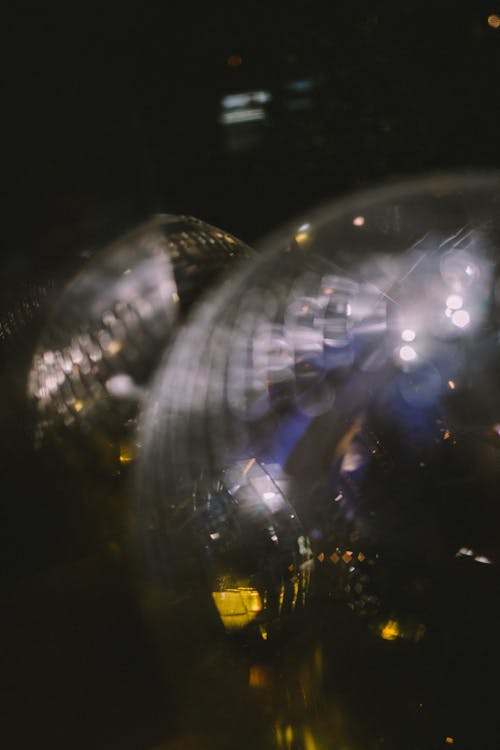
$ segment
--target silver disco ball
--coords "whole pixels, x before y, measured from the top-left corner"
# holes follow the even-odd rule
[[[261,252],[201,303],[161,364],[141,418],[137,494],[139,540],[149,571],[158,584],[185,594],[203,589],[223,624],[229,613],[219,607],[226,580],[241,613],[241,630],[264,625],[265,603],[279,601],[284,560],[310,574],[312,556],[316,565],[307,589],[311,604],[310,626],[334,661],[356,631],[375,665],[384,649],[395,649],[415,670],[415,680],[395,697],[399,718],[387,708],[386,743],[369,747],[393,747],[400,722],[428,743],[439,740],[454,743],[455,732],[466,737],[478,723],[488,726],[486,672],[492,674],[491,659],[499,651],[495,629],[500,613],[500,271],[500,177],[499,173],[434,175],[358,193],[310,211],[261,243]],[[256,486],[237,503],[242,474],[248,465],[273,466],[286,481],[282,489],[284,515],[272,547],[274,517],[266,503],[267,488]],[[363,679],[377,689],[361,658],[354,654],[340,702],[356,692],[353,681]],[[288,558],[289,539],[300,537],[311,551],[301,560]],[[319,734],[328,732],[328,704],[334,688],[317,705]],[[222,538],[221,528],[230,538],[225,557],[211,543]],[[258,617],[243,616],[251,608],[242,604],[246,594],[257,603]],[[207,575],[206,557],[228,576]],[[460,692],[465,683],[476,693],[467,706]],[[432,720],[416,707],[432,702]],[[367,717],[371,716],[369,697],[360,697]],[[276,609],[269,604],[268,623],[276,622]],[[259,577],[256,572],[267,565],[274,575]],[[313,747],[331,747],[315,735]],[[247,573],[238,578],[245,555]],[[375,726],[386,709],[379,707]],[[460,661],[460,680],[453,665]]]
[[[28,393],[36,409],[37,437],[40,442],[47,436],[66,437],[70,434],[91,436],[122,434],[126,422],[133,417],[145,387],[180,318],[195,300],[216,278],[237,260],[251,253],[249,248],[229,234],[191,217],[158,215],[96,253],[65,288],[43,331],[34,356],[28,383]]]

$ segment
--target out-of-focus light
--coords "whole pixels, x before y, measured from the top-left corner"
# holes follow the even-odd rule
[[[221,115],[220,122],[224,125],[229,125],[246,122],[260,121],[265,119],[265,111],[260,107],[249,107],[225,112]]]
[[[486,564],[492,564],[492,560],[491,560],[487,557],[483,555],[479,555],[474,557],[474,560],[479,563]]]
[[[447,307],[453,310],[457,310],[461,308],[463,304],[463,299],[460,295],[456,294],[452,294],[447,297],[446,302]]]
[[[287,88],[289,91],[300,92],[304,92],[309,91],[314,88],[314,81],[311,79],[300,79],[302,80],[291,81],[287,84]]]
[[[498,29],[500,28],[500,15],[494,14],[492,14],[488,16],[488,24],[491,28]]]
[[[307,232],[309,231],[311,227],[310,223],[304,223],[298,228],[298,232]]]
[[[119,460],[121,464],[127,464],[133,461],[134,455],[132,448],[128,445],[122,444],[120,447]]]
[[[295,241],[299,244],[300,244],[306,241],[308,237],[308,232],[301,232],[299,231],[295,236]]]
[[[383,639],[391,641],[397,639],[400,634],[400,629],[397,621],[393,620],[389,620],[386,624],[381,627],[380,634]]]
[[[454,738],[450,736],[447,736],[445,739],[446,744],[454,744]]]
[[[500,435],[500,423],[498,423],[493,425],[493,431]]]
[[[463,547],[457,551],[457,552],[455,556],[458,557],[464,557],[462,556],[472,557],[474,554],[473,550],[469,548]]]
[[[406,329],[402,331],[401,336],[402,340],[406,341],[407,342],[411,342],[415,339],[416,335],[415,331],[411,329]]]
[[[270,674],[269,669],[262,665],[252,665],[249,670],[249,686],[253,688],[265,688],[269,686],[270,680]]]
[[[402,346],[399,351],[399,355],[402,360],[406,362],[414,361],[416,359],[417,355],[416,351],[410,346]]]
[[[454,390],[456,386],[454,381],[453,380],[449,380],[448,383],[449,388],[452,390]]]
[[[464,328],[469,324],[470,320],[470,316],[467,311],[462,309],[463,310],[456,310],[451,317],[452,323],[456,326],[460,328]]]
[[[238,54],[233,54],[235,55],[230,55],[227,59],[227,65],[230,67],[237,67],[241,65],[243,61],[243,58]]]
[[[365,217],[363,216],[356,216],[353,220],[353,222],[352,222],[354,226],[363,226],[365,223]]]
[[[304,742],[304,750],[318,750],[318,746],[311,731],[309,727],[305,727],[303,732]]]
[[[451,308],[446,308],[445,310],[445,314],[447,317],[451,317],[453,314],[453,310],[449,309]]]
[[[257,90],[253,91],[241,92],[224,96],[221,101],[221,107],[225,110],[231,110],[248,107],[249,105],[256,104],[265,104],[271,100],[271,93],[266,90]]]
[[[226,630],[236,630],[244,627],[252,621],[263,608],[262,601],[259,592],[255,589],[248,587],[238,587],[233,589],[228,589],[224,591],[212,592],[212,596],[222,622]]]
[[[220,533],[218,532],[212,532],[214,533],[210,533],[210,538],[215,541],[216,540],[220,538]]]

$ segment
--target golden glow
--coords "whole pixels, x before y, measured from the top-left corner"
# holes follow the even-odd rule
[[[292,743],[293,739],[293,729],[291,725],[290,724],[286,726],[285,731],[285,740],[288,746],[290,747]]]
[[[311,731],[309,727],[304,727],[304,750],[318,750],[318,747],[315,741]]]
[[[121,444],[120,447],[119,460],[121,464],[127,464],[131,462],[134,458],[133,450],[130,448],[132,447],[125,444]]]
[[[488,16],[488,25],[493,28],[496,29],[500,28],[500,16],[496,14],[492,14]]]
[[[339,555],[335,552],[330,555],[330,560],[335,564],[337,564],[338,563],[340,559]]]
[[[254,620],[258,613],[262,611],[263,607],[261,598],[259,592],[255,589],[248,587],[236,587],[238,588],[228,589],[224,591],[212,592],[212,596],[222,622],[226,630],[236,630],[244,627]]]
[[[322,563],[323,563],[325,556],[323,552],[322,552],[318,554],[317,559]]]
[[[305,242],[308,238],[308,233],[304,231],[300,232],[298,232],[295,236],[295,240],[299,245]]]
[[[268,637],[268,633],[267,629],[263,626],[261,625],[259,629],[260,631],[261,638],[266,641],[267,641]]]
[[[360,551],[357,557],[359,562],[363,562],[365,559],[365,555],[361,552]]]
[[[293,612],[295,608],[298,597],[299,589],[299,581],[297,576],[295,576],[293,580],[294,591],[293,596],[291,607]]]
[[[348,550],[346,550],[342,557],[343,561],[347,564],[351,561],[353,555],[352,551]]]
[[[445,739],[446,744],[454,744],[454,738],[447,736]]]
[[[410,624],[404,628],[395,620],[389,620],[385,623],[380,625],[379,630],[380,636],[385,640],[391,641],[400,638],[407,641],[418,642],[422,639],[426,632],[426,628],[424,624]]]
[[[76,412],[80,412],[83,408],[83,402],[78,400],[78,401],[75,402],[74,407],[74,408]]]
[[[453,380],[449,380],[448,383],[450,389],[454,390],[456,386],[455,387],[455,382]]]
[[[397,621],[393,620],[389,620],[386,624],[381,627],[380,634],[383,639],[391,641],[394,640],[400,636],[400,629]]]
[[[446,440],[450,438],[450,431],[448,430],[446,430],[444,434],[443,439]]]
[[[280,614],[283,606],[285,589],[284,584],[281,584],[279,598],[279,612]]]

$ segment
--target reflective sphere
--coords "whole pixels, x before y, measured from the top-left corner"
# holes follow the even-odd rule
[[[494,626],[500,615],[500,506],[497,499],[500,486],[500,176],[496,174],[437,175],[361,193],[310,212],[261,243],[261,253],[200,305],[160,367],[141,424],[142,453],[138,473],[138,506],[142,521],[141,541],[152,570],[184,571],[194,549],[212,551],[205,534],[238,522],[242,512],[226,479],[227,466],[274,465],[288,478],[284,495],[288,515],[300,519],[300,536],[311,544],[315,560],[311,614],[324,645],[327,632],[341,649],[348,641],[338,622],[349,622],[373,644],[398,643],[415,650],[435,679],[431,688],[420,670],[402,711],[409,726],[421,726],[408,707],[422,694],[443,705],[459,732],[472,731],[465,719],[456,668],[468,685],[475,685],[498,649]],[[240,570],[239,557],[249,555],[248,570],[257,570],[265,555],[271,567],[281,568],[269,539],[253,544],[242,523],[226,548],[225,570]],[[211,487],[220,481],[225,488],[219,501],[205,488],[199,516],[198,489],[201,476]],[[278,598],[281,577],[270,578],[258,595]],[[487,698],[486,688],[471,704],[475,725]],[[193,567],[180,586],[188,591],[197,575]],[[266,506],[266,489],[253,486],[261,498],[254,507]],[[217,606],[217,588],[214,578],[206,585]],[[285,537],[299,536],[297,528],[287,527]],[[183,528],[183,546],[171,542]],[[354,658],[357,676],[364,666]],[[261,521],[271,526],[268,510]]]
[[[38,437],[71,431],[92,436],[121,434],[126,421],[133,416],[142,392],[179,318],[214,278],[240,257],[247,255],[251,250],[227,233],[193,218],[159,215],[96,253],[91,260],[66,287],[43,332],[34,357],[29,379],[28,392],[36,407],[38,423]]]

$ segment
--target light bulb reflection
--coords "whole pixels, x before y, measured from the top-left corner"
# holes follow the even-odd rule
[[[462,307],[463,303],[463,299],[460,295],[456,294],[452,294],[447,297],[446,303],[447,307],[453,310],[458,310]]]
[[[402,346],[399,351],[399,355],[401,359],[405,362],[409,362],[413,361],[417,358],[417,354],[414,348],[410,346]]]
[[[456,326],[460,328],[464,328],[468,325],[470,321],[470,317],[469,313],[465,310],[456,310],[451,317],[452,323]]]
[[[402,331],[401,336],[402,340],[406,342],[411,342],[415,340],[416,334],[414,330],[410,329],[406,329]]]

